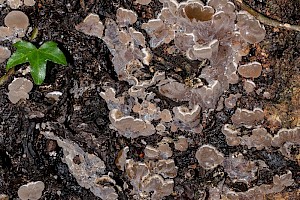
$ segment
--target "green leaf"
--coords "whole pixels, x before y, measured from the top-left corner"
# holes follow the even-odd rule
[[[17,65],[29,62],[31,67],[31,74],[33,78],[35,84],[39,85],[43,83],[46,75],[46,65],[47,61],[51,61],[55,63],[63,65],[67,65],[66,59],[62,51],[57,47],[57,43],[51,41],[45,42],[38,50],[34,45],[29,42],[24,41],[20,41],[14,44],[17,49],[15,53],[10,57],[7,63],[6,70],[10,69]]]
[[[47,41],[49,42],[46,42],[38,49],[40,54],[42,55],[42,57],[55,63],[63,65],[67,65],[67,62],[65,57],[62,51],[57,47],[57,43],[56,43],[52,41]]]
[[[6,70],[8,70],[17,65],[22,64],[28,62],[28,58],[27,55],[32,53],[37,49],[34,45],[29,42],[23,41],[18,41],[12,46],[15,46],[17,49],[18,50],[14,53],[12,55],[9,59],[6,66]]]

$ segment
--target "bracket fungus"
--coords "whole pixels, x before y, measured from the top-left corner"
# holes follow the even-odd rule
[[[133,11],[127,9],[119,8],[117,11],[116,15],[117,17],[117,23],[118,23],[120,27],[123,27],[134,24],[137,20],[137,14]]]
[[[232,154],[227,158],[225,158],[224,163],[224,169],[225,171],[232,180],[234,182],[243,182],[248,185],[252,181],[256,179],[257,178],[255,175],[258,169],[255,162],[246,160],[242,154],[238,153],[237,155]]]
[[[224,103],[226,108],[232,109],[233,108],[236,106],[237,101],[242,95],[238,93],[239,94],[230,94],[228,98],[225,99]]]
[[[43,182],[41,181],[37,181],[35,182],[31,182],[25,185],[22,185],[18,190],[18,195],[21,200],[37,200],[41,198],[43,190],[44,190],[45,186]]]
[[[11,51],[6,47],[0,46],[0,63],[2,63],[6,61],[6,59],[8,59],[11,55]]]
[[[103,34],[104,26],[100,20],[98,15],[96,14],[90,13],[82,22],[75,26],[76,30],[80,31],[87,35],[94,36],[101,38]]]
[[[157,162],[151,161],[143,163],[141,162],[136,162],[129,158],[126,163],[126,174],[130,180],[133,187],[133,194],[136,194],[134,198],[137,199],[153,199],[157,200],[161,199],[166,196],[170,195],[173,191],[174,183],[173,178],[177,176],[177,168],[175,165],[174,160],[169,159],[167,160],[158,160]]]
[[[90,190],[94,195],[102,199],[107,200],[117,200],[118,196],[114,188],[115,182],[113,179],[106,175],[104,175],[106,167],[104,162],[100,158],[93,154],[87,153],[74,142],[67,139],[62,139],[54,135],[54,133],[48,130],[42,130],[40,131],[47,139],[56,140],[58,145],[63,149],[64,158],[62,159],[64,163],[66,163],[68,167],[70,172],[74,177],[80,186]]]
[[[4,19],[4,23],[8,28],[13,30],[18,36],[19,37],[24,37],[26,32],[29,25],[29,20],[26,14],[21,11],[10,11],[12,12],[8,13]]]
[[[258,108],[254,108],[252,112],[251,110],[237,108],[237,109],[234,114],[235,115],[232,115],[231,119],[234,125],[239,126],[251,127],[257,125],[255,124],[260,123],[263,121],[264,117],[264,113],[262,109]]]
[[[137,118],[137,119],[131,116],[123,116],[123,115],[119,110],[115,109],[114,109],[110,111],[110,120],[112,123],[112,127],[119,131],[119,133],[126,137],[131,138],[135,138],[141,136],[147,136],[151,135],[155,133],[155,128],[149,121],[145,121],[141,119]]]
[[[202,2],[200,1],[188,0],[187,3],[187,4],[184,8],[184,12],[185,16],[189,18],[192,22],[193,20],[200,21],[207,21],[211,20],[214,13],[214,9],[210,6],[204,6]]]
[[[256,85],[253,81],[249,80],[245,80],[243,83],[243,87],[246,92],[246,93],[250,94],[249,93],[253,92],[256,86]]]
[[[13,30],[8,27],[2,26],[0,26],[0,41],[6,40],[12,38],[14,34]]]
[[[247,63],[249,64],[242,65],[238,67],[238,73],[242,76],[246,78],[256,78],[260,76],[261,74],[262,69],[262,65],[260,63],[256,62],[251,62],[253,63]]]
[[[24,5],[29,6],[34,6],[36,2],[34,1],[36,0],[24,0]]]
[[[29,97],[28,93],[32,90],[33,86],[33,83],[30,81],[24,78],[17,78],[13,80],[12,83],[9,84],[8,89],[9,90],[8,95],[9,100],[14,104],[15,104],[21,99],[28,99]]]
[[[77,30],[101,38],[110,51],[113,66],[119,80],[127,82],[126,88],[119,90],[112,87],[104,86],[100,95],[106,101],[109,111],[110,128],[122,136],[133,139],[142,136],[149,136],[155,133],[172,137],[170,141],[164,140],[157,144],[148,144],[146,139],[142,141],[145,146],[144,152],[145,156],[141,162],[126,158],[129,151],[127,147],[120,151],[116,160],[117,167],[124,172],[132,187],[131,195],[136,199],[162,199],[173,192],[174,182],[173,178],[177,176],[177,168],[174,160],[169,158],[173,155],[173,141],[176,151],[187,151],[189,139],[181,136],[176,141],[177,131],[184,131],[185,135],[202,132],[202,124],[207,125],[212,115],[222,113],[224,106],[233,113],[231,117],[232,125],[226,123],[221,130],[224,135],[229,146],[243,145],[242,149],[253,148],[260,150],[264,148],[279,147],[282,152],[287,150],[294,141],[298,142],[299,138],[295,133],[299,130],[281,130],[273,137],[264,127],[264,111],[257,107],[252,110],[236,108],[239,104],[240,93],[230,94],[230,84],[238,84],[242,79],[244,88],[248,94],[256,90],[253,80],[261,75],[262,65],[257,62],[239,64],[243,57],[249,53],[248,45],[259,42],[264,38],[266,31],[261,23],[244,11],[236,11],[235,5],[230,0],[209,0],[204,3],[199,0],[180,1],[172,0],[159,0],[162,5],[162,10],[156,14],[156,18],[141,23],[134,11],[122,8],[117,8],[116,19],[106,18],[104,27],[96,14],[89,15],[83,22],[76,26]],[[222,164],[232,180],[250,185],[255,178],[255,173],[259,170],[256,161],[245,160],[241,154],[227,158],[212,145],[203,145],[198,150],[195,155],[201,167],[207,170],[211,170]],[[245,192],[235,192],[224,186],[216,196],[230,197],[237,199],[261,198],[263,191],[270,192],[279,191],[293,182],[289,172],[287,177],[276,177],[271,185],[256,186]],[[191,66],[196,66],[197,74],[188,69],[186,74],[190,77],[172,76],[168,73],[161,72],[151,63],[151,59],[157,59],[160,65],[166,66],[164,62],[165,57],[159,58],[156,51],[161,47],[166,56],[178,56]],[[83,24],[91,19],[91,23],[87,27],[93,32],[93,26],[98,26],[96,33],[82,31]],[[135,0],[134,4],[147,5],[151,0]],[[240,104],[244,105],[244,96]],[[113,180],[107,182],[114,185]],[[176,64],[170,68],[177,68]],[[137,28],[145,30],[140,32]],[[186,81],[185,77],[192,82]]]
[[[150,0],[136,0],[136,3],[138,3],[142,5],[147,5],[152,1]]]
[[[18,9],[19,7],[23,5],[23,1],[19,0],[7,0],[7,4],[10,8],[14,9]]]
[[[186,151],[188,148],[188,140],[187,138],[183,136],[179,136],[177,141],[174,142],[174,148],[177,150],[182,151]]]
[[[197,150],[196,155],[195,155],[198,161],[200,166],[207,170],[213,169],[219,165],[223,163],[224,159],[224,155],[220,152],[213,146],[209,145],[203,145]]]
[[[255,18],[248,13],[249,12],[244,11],[240,11],[237,15],[237,26],[240,30],[241,35],[243,38],[244,39],[251,44],[259,42],[263,40],[265,36],[266,32],[264,28],[260,23],[258,20],[254,19]]]

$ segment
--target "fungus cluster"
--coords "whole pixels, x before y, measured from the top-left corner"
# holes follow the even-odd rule
[[[103,161],[98,157],[96,155],[85,152],[75,143],[67,139],[61,139],[57,136],[54,135],[51,124],[42,124],[40,128],[40,133],[44,135],[47,139],[56,141],[58,145],[63,149],[64,156],[62,160],[67,164],[70,172],[73,175],[80,186],[90,190],[94,195],[102,199],[109,200],[114,200],[118,199],[118,195],[113,187],[117,183],[109,175],[105,175],[105,171],[106,167]]]
[[[119,135],[129,138],[148,137],[157,133],[165,138],[156,145],[146,145],[144,152],[144,161],[137,161],[127,157],[128,147],[119,152],[116,161],[117,167],[125,173],[131,184],[135,198],[143,198],[160,199],[171,194],[174,186],[173,178],[178,174],[173,158],[173,146],[169,143],[174,143],[175,150],[186,151],[189,147],[188,138],[182,136],[176,137],[174,133],[180,130],[188,134],[201,134],[212,111],[220,111],[224,108],[235,110],[230,119],[232,123],[224,125],[222,131],[229,146],[243,145],[249,148],[255,148],[259,150],[272,147],[280,147],[280,151],[287,156],[291,156],[289,151],[292,144],[299,143],[298,129],[281,130],[273,137],[263,126],[265,118],[264,111],[257,106],[252,109],[238,108],[242,92],[226,96],[230,84],[242,84],[247,94],[252,93],[256,86],[253,80],[263,73],[262,65],[257,62],[246,63],[240,64],[241,58],[249,53],[248,44],[252,44],[262,41],[266,32],[263,26],[247,12],[235,10],[234,4],[228,0],[208,0],[206,4],[200,1],[189,0],[179,3],[175,0],[159,0],[162,4],[162,9],[155,19],[151,19],[145,23],[139,23],[136,12],[122,8],[118,8],[115,19],[106,18],[104,26],[96,14],[90,14],[83,22],[76,26],[76,29],[86,34],[95,36],[102,39],[112,54],[112,63],[119,80],[128,82],[128,89],[118,90],[109,84],[105,85],[100,95],[106,102],[109,110],[110,128],[117,131]],[[218,165],[223,165],[226,172],[233,182],[243,182],[248,184],[255,180],[255,174],[262,165],[259,161],[248,161],[240,154],[231,154],[227,157],[210,144],[201,145],[194,155],[203,169],[215,171]],[[154,52],[166,46],[166,56],[175,54],[186,59],[186,63],[197,63],[195,77],[189,77],[192,83],[168,74],[157,69],[153,60],[164,65],[164,58],[157,57]],[[246,199],[250,196],[257,197],[255,193],[265,190],[265,194],[281,191],[283,187],[292,185],[292,181],[290,173],[285,177],[277,177],[273,184],[250,188],[247,192],[235,192],[225,187],[224,191],[216,189],[220,196]],[[144,5],[151,1],[136,0],[136,3]],[[140,29],[144,30],[148,34],[147,38]],[[167,167],[162,171],[159,166]],[[94,19],[89,22],[90,15]],[[165,105],[169,101],[173,103]]]
[[[19,100],[23,99],[27,99],[29,98],[29,94],[28,93],[32,90],[33,86],[33,83],[25,78],[17,78],[13,80],[12,83],[9,84],[8,89],[9,90],[8,95],[9,100],[14,104],[16,104]]]
[[[264,148],[268,149],[272,147],[280,147],[279,151],[285,156],[293,160],[297,160],[292,156],[291,150],[292,151],[289,147],[293,145],[296,145],[300,143],[300,127],[296,127],[291,129],[287,129],[285,128],[281,129],[273,136],[264,128],[258,126],[254,128],[250,131],[242,132],[238,128],[234,126],[229,124],[225,124],[222,129],[222,132],[226,137],[227,144],[231,146],[246,145],[249,149],[254,147],[259,150],[261,150]]]
[[[0,41],[7,40],[15,40],[13,39],[24,37],[26,32],[29,25],[29,20],[26,14],[21,11],[12,11],[8,13],[4,19],[4,22],[5,26],[0,26]]]
[[[238,155],[232,154],[227,158],[224,161],[224,169],[225,171],[233,182],[242,182],[248,185],[249,185],[251,181],[255,180],[257,178],[256,175],[257,169],[258,171],[257,163],[253,161],[249,161],[245,159],[243,155],[240,153],[236,154]]]
[[[6,0],[6,4],[12,9],[17,9],[24,4],[26,6],[34,6],[35,4],[35,0]],[[0,3],[0,4],[4,4],[5,0],[1,0]]]
[[[259,185],[261,186],[256,186],[250,189],[245,192],[235,192],[230,189],[226,186],[219,190],[217,189],[219,193],[219,197],[220,196],[225,199],[264,199],[265,195],[269,194],[278,193],[282,191],[285,187],[290,186],[294,183],[294,179],[292,179],[292,175],[291,171],[287,171],[287,173],[280,176],[276,174],[273,178],[273,183],[269,185],[265,184]]]
[[[223,163],[224,159],[224,155],[220,152],[213,146],[209,145],[202,145],[198,150],[195,155],[198,161],[200,166],[207,170],[212,169]]]
[[[0,63],[2,63],[6,61],[11,55],[11,51],[6,47],[0,46]]]
[[[18,190],[18,195],[21,200],[37,200],[41,198],[43,190],[44,190],[45,186],[45,184],[41,181],[37,181],[35,182],[31,182],[25,185],[22,185]]]

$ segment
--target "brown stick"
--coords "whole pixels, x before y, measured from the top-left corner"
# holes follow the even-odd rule
[[[249,6],[241,0],[234,0],[236,4],[240,6],[241,8],[241,9],[245,10],[253,16],[262,23],[266,24],[267,25],[280,28],[284,28],[289,30],[300,31],[300,26],[296,25],[292,25],[287,23],[283,23],[273,19],[269,18],[266,16],[256,11]]]

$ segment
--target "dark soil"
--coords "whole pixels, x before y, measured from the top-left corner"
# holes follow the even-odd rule
[[[100,157],[105,163],[108,171],[113,172],[113,177],[121,188],[127,179],[114,163],[118,151],[126,146],[130,146],[130,158],[137,160],[142,159],[140,155],[145,147],[140,139],[154,145],[163,138],[158,135],[131,140],[120,136],[109,128],[108,109],[105,102],[100,96],[101,86],[108,83],[118,89],[118,93],[128,87],[127,83],[118,81],[112,65],[110,52],[102,40],[76,31],[74,26],[82,21],[91,12],[99,14],[102,21],[106,18],[115,18],[116,10],[120,7],[131,9],[137,12],[141,23],[156,16],[162,5],[153,2],[148,6],[138,6],[133,4],[131,0],[66,0],[62,1],[48,0],[39,0],[34,7],[20,7],[22,11],[28,15],[32,27],[37,27],[39,31],[38,37],[32,42],[37,45],[49,40],[56,41],[67,56],[68,66],[64,67],[54,64],[48,68],[45,83],[41,86],[35,86],[30,95],[30,99],[19,103],[15,105],[10,103],[6,94],[8,85],[13,78],[12,76],[0,89],[0,194],[6,194],[12,199],[17,198],[18,187],[32,181],[42,180],[46,186],[41,199],[98,199],[90,191],[80,187],[69,171],[67,165],[62,162],[63,151],[54,141],[45,139],[36,128],[37,124],[52,122],[55,126],[55,134],[74,141],[80,145],[84,150]],[[248,159],[253,160],[263,160],[270,167],[250,185],[235,183],[227,183],[236,191],[245,191],[258,184],[271,184],[273,175],[286,173],[286,169],[292,171],[295,184],[281,192],[284,199],[300,199],[299,193],[300,183],[300,163],[286,158],[275,149],[271,151],[252,149],[248,151],[247,147],[229,147],[221,130],[222,125],[230,121],[234,109],[226,109],[219,112],[210,113],[202,135],[195,135],[183,132],[175,134],[188,136],[193,141],[186,152],[174,151],[173,157],[179,170],[175,181],[174,194],[165,199],[200,199],[208,195],[207,186],[216,185],[227,176],[221,166],[211,171],[205,171],[198,166],[194,155],[200,144],[205,143],[211,144],[226,155],[239,151]],[[291,88],[299,88],[300,56],[300,33],[272,27],[265,26],[267,31],[266,38],[260,43],[252,46],[249,54],[243,61],[250,61],[255,60],[262,63],[264,67],[263,74],[255,81],[257,87],[269,92],[273,100],[266,100],[261,94],[246,96],[240,83],[231,87],[229,92],[241,92],[243,96],[237,106],[249,109],[260,105],[269,113],[278,115],[282,119],[284,128],[291,128],[297,125],[299,105],[299,93],[291,92]],[[286,23],[300,25],[300,1],[272,0],[267,1],[247,0],[250,6],[263,14]],[[63,95],[58,102],[51,101],[44,96],[50,91],[61,91]],[[0,26],[10,9],[5,7],[0,7]],[[119,199],[131,199],[129,191],[119,192]],[[87,87],[86,91],[79,95],[73,92],[76,87]],[[165,98],[162,104],[166,108],[174,103]],[[3,62],[0,66],[0,76],[5,75],[5,66]],[[0,42],[0,45],[11,47],[11,42]],[[57,152],[57,157],[49,156],[49,152],[53,150]],[[82,107],[81,111],[73,111],[76,106]],[[159,63],[153,63],[155,67],[160,68]],[[23,76],[16,72],[15,77]],[[23,39],[28,41],[29,34]],[[42,117],[33,116],[42,113]],[[172,75],[172,70],[165,70]],[[186,74],[181,74],[183,81]],[[267,198],[275,199],[276,195]],[[31,80],[30,74],[25,76]],[[174,62],[166,58],[167,62]],[[228,92],[224,97],[230,96]],[[191,175],[188,179],[187,173]]]

